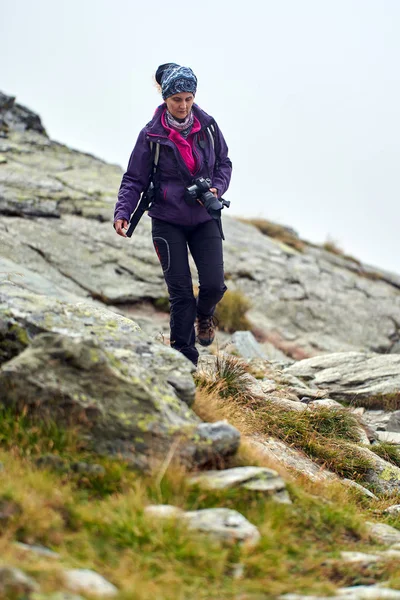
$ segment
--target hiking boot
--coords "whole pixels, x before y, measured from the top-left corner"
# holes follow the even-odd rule
[[[214,340],[215,336],[215,330],[217,323],[217,321],[214,316],[206,316],[198,315],[196,324],[197,328],[197,341],[203,346],[208,346],[212,344]]]

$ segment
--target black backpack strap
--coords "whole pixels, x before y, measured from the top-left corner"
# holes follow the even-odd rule
[[[150,206],[154,199],[155,195],[158,191],[159,184],[158,183],[157,171],[160,151],[160,144],[155,142],[150,142],[150,146],[152,157],[152,165],[148,184],[142,195],[140,200],[134,212],[131,216],[128,229],[126,233],[127,237],[131,237],[139,222],[144,213],[150,208]]]

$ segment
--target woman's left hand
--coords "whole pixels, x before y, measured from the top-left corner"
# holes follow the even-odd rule
[[[217,199],[218,197],[218,192],[216,188],[210,188],[210,190],[214,195]]]

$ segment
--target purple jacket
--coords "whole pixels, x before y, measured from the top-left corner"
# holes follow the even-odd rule
[[[217,188],[219,198],[227,191],[231,177],[232,165],[228,155],[228,148],[222,134],[213,118],[206,113],[194,103],[192,108],[201,125],[201,130],[194,135],[193,150],[197,160],[198,168],[195,174],[191,175],[176,145],[168,137],[168,133],[161,123],[161,116],[165,107],[164,103],[158,107],[152,120],[141,130],[130,158],[127,170],[122,178],[114,214],[114,222],[119,219],[129,220],[137,205],[141,195],[148,185],[153,162],[150,141],[160,144],[160,151],[157,172],[159,192],[148,214],[152,217],[180,225],[195,225],[212,220],[205,208],[199,204],[190,207],[184,200],[185,187],[190,186],[196,177],[210,177],[213,187]],[[206,128],[212,124],[215,132],[215,145],[212,144]],[[202,149],[198,143],[204,141]]]

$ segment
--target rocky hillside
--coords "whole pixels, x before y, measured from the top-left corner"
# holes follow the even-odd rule
[[[28,289],[65,299],[89,298],[114,307],[123,314],[142,317],[140,324],[150,332],[167,331],[166,321],[154,321],[150,306],[156,299],[165,298],[166,292],[160,268],[151,243],[149,218],[144,218],[132,240],[119,239],[111,227],[113,209],[122,172],[120,168],[52,141],[46,134],[39,117],[4,94],[0,94],[0,278],[12,277]],[[351,350],[395,353],[400,351],[400,277],[367,266],[353,259],[304,242],[288,245],[286,235],[280,239],[265,235],[249,224],[230,218],[224,213],[226,274],[229,288],[242,290],[252,303],[248,316],[259,340],[264,343],[266,352],[273,346],[288,356],[298,359],[324,352]]]
[[[38,116],[0,93],[0,510],[2,562],[0,569],[0,598],[7,600],[78,600],[109,596],[124,600],[231,599],[240,600],[324,598],[400,598],[400,277],[379,272],[337,252],[305,243],[290,230],[257,222],[257,227],[225,216],[227,276],[231,290],[239,290],[252,303],[247,315],[252,330],[219,337],[219,347],[204,353],[197,369],[155,333],[167,327],[167,314],[156,310],[166,295],[146,219],[130,242],[116,236],[110,222],[121,171],[117,168],[49,140]]]

